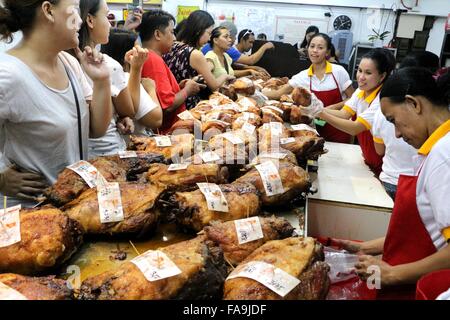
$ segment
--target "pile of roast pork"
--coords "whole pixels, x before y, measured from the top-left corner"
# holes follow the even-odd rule
[[[127,149],[136,153],[123,157],[118,155],[95,158],[88,161],[107,181],[119,183],[124,219],[118,222],[101,223],[96,186],[91,189],[81,176],[67,167],[60,173],[55,184],[46,191],[46,203],[34,209],[21,209],[20,214],[20,242],[0,248],[0,282],[18,292],[28,299],[258,299],[325,299],[329,288],[328,266],[324,261],[323,248],[316,240],[297,236],[287,219],[262,213],[264,209],[285,206],[308,193],[310,186],[308,173],[301,166],[307,159],[317,159],[324,152],[324,140],[308,125],[312,120],[302,112],[302,104],[308,105],[308,92],[297,92],[278,101],[267,100],[259,93],[262,87],[277,87],[286,83],[286,79],[273,78],[265,82],[241,78],[231,85],[212,95],[209,100],[202,101],[193,109],[180,115],[180,120],[174,124],[169,133],[170,146],[160,146],[154,137],[132,135]],[[150,238],[161,223],[177,224],[179,232],[190,232],[197,237],[159,249],[182,271],[178,275],[150,282],[135,263],[125,262],[117,268],[86,279],[75,292],[67,286],[65,281],[54,276],[80,247],[85,239]],[[283,271],[299,281],[287,294],[282,295],[250,277],[239,276],[238,271],[252,265],[255,261]],[[263,237],[240,245],[234,221],[258,216]],[[263,179],[255,166],[271,161],[277,168],[284,192],[273,195],[267,194]],[[197,183],[213,183],[218,185],[228,205],[228,212],[210,210],[204,195],[198,188]],[[171,171],[170,164],[188,164],[183,169]]]

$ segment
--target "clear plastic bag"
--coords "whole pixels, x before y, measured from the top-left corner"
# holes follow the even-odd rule
[[[339,282],[345,281],[352,278],[357,277],[355,270],[355,265],[358,261],[358,256],[354,254],[349,253],[344,250],[337,250],[330,247],[325,247],[324,250],[325,257],[325,261],[330,267],[329,275],[332,284]]]

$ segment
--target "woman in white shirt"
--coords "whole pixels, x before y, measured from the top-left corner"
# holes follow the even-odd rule
[[[395,134],[418,150],[415,174],[410,176],[402,175],[399,179],[395,203],[386,237],[361,243],[355,243],[348,241],[340,241],[348,251],[363,253],[355,266],[358,274],[364,279],[368,278],[374,266],[379,268],[381,279],[381,298],[403,299],[414,298],[415,284],[420,277],[432,271],[450,268],[450,247],[447,243],[450,239],[450,114],[450,73],[440,79],[437,84],[429,70],[413,67],[399,70],[387,80],[381,92],[381,109],[387,120],[395,125]],[[374,256],[382,254],[382,260]]]
[[[82,53],[78,48],[76,52],[83,69],[76,59],[63,51],[73,48],[77,48],[78,42],[77,32],[81,21],[78,11],[78,0],[30,1],[5,0],[0,8],[0,38],[7,40],[17,31],[23,31],[24,37],[16,47],[0,55],[0,126],[2,130],[4,147],[0,167],[0,194],[8,196],[8,206],[20,203],[24,206],[33,206],[37,195],[41,194],[46,185],[54,183],[59,172],[69,165],[81,159],[86,159],[88,137],[100,137],[105,133],[111,118],[111,111],[109,73],[102,55],[89,47]],[[93,87],[87,86],[83,71],[93,80]]]
[[[395,59],[390,51],[381,48],[377,48],[370,51],[362,57],[357,72],[358,88],[344,106],[341,110],[334,110],[326,109],[318,116],[329,124],[349,134],[357,136],[365,162],[378,177],[382,170],[382,157],[378,155],[375,149],[373,141],[373,137],[370,131],[372,126],[373,118],[376,112],[380,107],[380,101],[379,94],[384,82],[395,67]],[[350,118],[356,117],[355,122]]]
[[[162,110],[157,97],[155,84],[153,80],[149,78],[144,78],[141,80],[140,91],[140,102],[134,118],[134,134],[146,134],[146,129],[154,130],[159,128],[161,126],[163,117]],[[130,76],[130,64],[125,61],[126,53],[136,45],[137,36],[134,32],[118,29],[112,29],[110,33],[108,43],[101,46],[101,51],[120,63],[126,75],[127,83]],[[126,135],[124,140],[127,140]]]
[[[318,33],[311,38],[308,47],[308,54],[312,64],[310,68],[292,77],[288,84],[277,90],[263,90],[263,92],[268,98],[277,100],[283,95],[291,93],[294,88],[301,87],[307,88],[316,95],[316,96],[324,105],[328,109],[341,109],[344,104],[344,100],[352,95],[354,91],[352,83],[346,70],[341,65],[332,64],[327,61],[327,57],[330,53],[331,47],[331,40],[327,34]],[[333,142],[349,143],[351,138],[348,134],[337,129],[327,124],[322,127],[318,127],[319,134],[326,140]]]
[[[104,56],[110,72],[111,84],[111,95],[114,108],[112,120],[104,137],[89,140],[89,159],[98,156],[116,154],[120,151],[126,149],[125,141],[118,130],[117,123],[119,118],[128,117],[134,117],[140,102],[140,91],[141,69],[147,57],[148,51],[137,46],[127,54],[127,59],[131,64],[130,75],[128,82],[122,67],[118,62],[107,55]],[[80,0],[80,8],[82,23],[79,34],[80,46],[88,45],[93,48],[98,45],[106,44],[109,38],[110,24],[107,17],[109,10],[105,0]]]

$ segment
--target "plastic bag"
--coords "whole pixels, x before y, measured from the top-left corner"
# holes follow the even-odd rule
[[[337,250],[330,247],[325,247],[324,250],[325,257],[325,261],[330,267],[329,275],[332,284],[343,281],[345,281],[352,278],[357,277],[355,270],[355,265],[358,261],[358,256],[354,254],[349,253],[344,250]]]

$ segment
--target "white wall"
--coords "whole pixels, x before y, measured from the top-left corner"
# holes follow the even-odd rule
[[[444,38],[444,34],[446,18],[438,18],[434,23],[433,27],[430,32],[429,38],[427,44],[426,50],[434,53],[440,56]]]
[[[22,33],[20,32],[18,32],[14,34],[13,42],[8,44],[8,43],[1,41],[0,42],[0,52],[3,52],[8,50],[16,45],[22,38]]]
[[[245,1],[234,2],[234,5],[230,6],[230,1],[224,0],[209,0],[207,6],[207,10],[216,16],[222,12],[228,16],[235,12],[236,19],[235,22],[239,30],[245,28],[249,28],[256,33],[263,32],[268,33],[269,39],[274,39],[275,33],[277,16],[292,17],[299,17],[307,19],[315,19],[326,20],[326,30],[321,29],[321,32],[327,33],[333,30],[333,22],[336,17],[342,14],[348,15],[352,20],[352,31],[354,35],[353,39],[354,43],[368,43],[368,36],[373,33],[371,30],[373,28],[377,29],[381,26],[382,31],[386,30],[391,32],[390,37],[386,39],[385,44],[389,42],[391,38],[395,20],[395,16],[393,12],[389,10],[378,10],[374,14],[373,10],[365,8],[356,8],[329,6],[305,5],[277,3],[274,8],[274,3]],[[264,20],[256,24],[249,17],[255,13],[260,12]],[[324,12],[329,12],[332,16],[328,18],[324,16]]]

